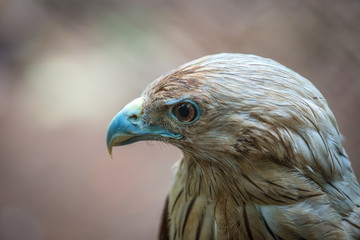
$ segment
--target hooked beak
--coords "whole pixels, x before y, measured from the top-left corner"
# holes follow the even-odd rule
[[[130,144],[138,141],[147,140],[156,140],[156,138],[160,136],[170,138],[177,139],[181,139],[183,135],[172,133],[155,124],[150,126],[143,124],[142,113],[142,106],[144,99],[141,97],[134,100],[125,106],[112,120],[108,128],[106,139],[107,147],[110,155],[112,155],[112,148],[115,146],[120,146]]]

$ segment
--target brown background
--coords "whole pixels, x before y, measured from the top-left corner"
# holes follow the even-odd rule
[[[146,85],[162,74],[183,63],[207,54],[222,52],[251,53],[274,59],[298,72],[313,82],[325,96],[337,119],[345,139],[344,143],[356,173],[360,176],[359,120],[360,110],[360,1],[356,0],[313,0],[293,1],[284,0],[220,1],[172,1],[150,0],[146,1],[86,0],[63,1],[53,0],[0,0],[0,240],[78,240],[155,239],[161,208],[172,178],[170,168],[181,155],[180,151],[170,146],[157,143],[139,143],[115,149],[113,159],[109,158],[105,144],[105,136],[108,124],[114,115],[128,102],[141,94]]]

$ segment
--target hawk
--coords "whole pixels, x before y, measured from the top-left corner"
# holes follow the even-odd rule
[[[176,165],[174,178],[165,205],[158,239],[200,239],[204,240],[237,239],[335,239],[360,239],[360,188],[342,144],[342,139],[335,118],[323,96],[310,81],[275,61],[252,55],[223,53],[204,57],[185,64],[152,82],[145,90],[141,96],[128,104],[111,121],[107,134],[107,144],[110,154],[113,147],[145,140],[161,141],[178,147],[184,155]]]

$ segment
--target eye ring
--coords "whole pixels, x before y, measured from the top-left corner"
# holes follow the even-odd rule
[[[199,111],[197,106],[195,103],[188,101],[182,101],[184,102],[180,102],[173,106],[172,111],[173,116],[179,121],[183,123],[189,123],[193,122],[197,119],[199,115]]]

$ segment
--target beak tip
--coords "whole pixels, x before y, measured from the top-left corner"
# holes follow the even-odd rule
[[[114,144],[111,137],[110,138],[108,133],[107,137],[106,142],[108,154],[109,154],[112,159],[112,151]]]
[[[112,148],[108,148],[108,153],[112,159]]]
[[[107,133],[106,140],[106,144],[108,152],[111,158],[112,158],[112,150],[114,145],[113,140],[112,134],[113,135],[109,128]]]

